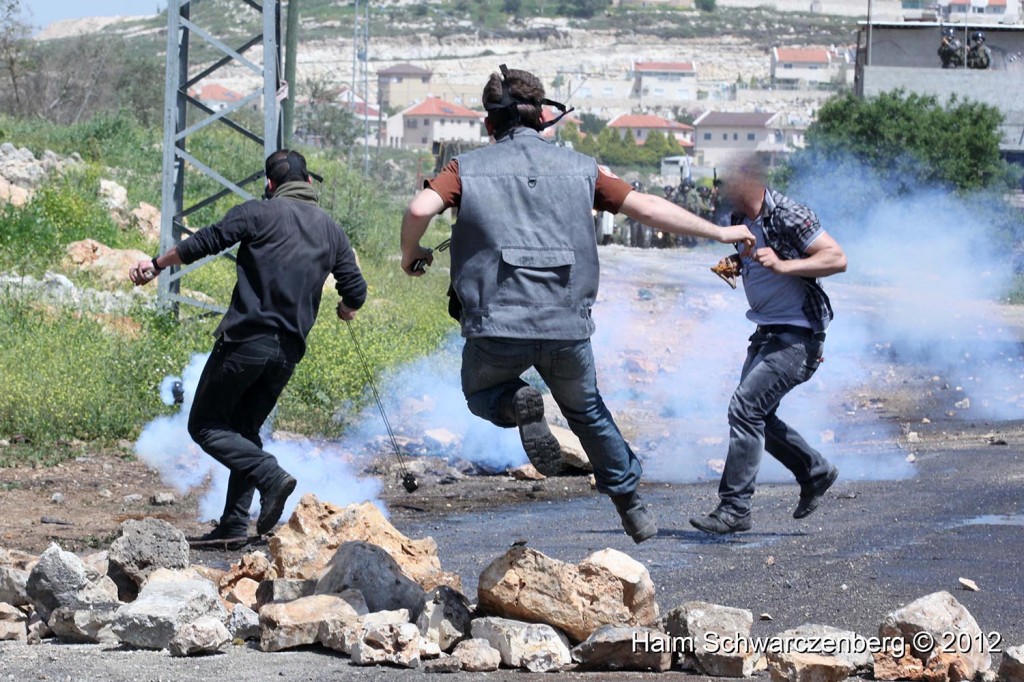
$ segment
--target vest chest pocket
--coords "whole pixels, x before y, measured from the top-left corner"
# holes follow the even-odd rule
[[[526,307],[570,307],[572,303],[572,273],[576,255],[572,249],[546,249],[502,248],[498,275],[498,303]]]

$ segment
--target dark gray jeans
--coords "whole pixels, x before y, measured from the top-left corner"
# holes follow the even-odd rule
[[[625,441],[598,391],[595,365],[590,341],[529,340],[498,338],[469,338],[464,345],[461,377],[463,392],[472,413],[502,427],[516,426],[501,409],[502,396],[511,394],[528,383],[520,378],[527,369],[534,367],[546,384],[573,432],[579,439],[593,466],[598,490],[604,494],[617,495],[632,492],[638,485],[642,472],[640,462]]]
[[[733,395],[729,407],[730,442],[725,467],[719,487],[720,508],[740,517],[749,514],[757,474],[764,449],[793,473],[798,483],[805,483],[827,473],[830,464],[794,430],[779,418],[776,412],[783,397],[795,387],[811,378],[820,364],[825,335],[808,336],[787,332],[766,332],[760,327],[751,337],[739,384]]]
[[[206,452],[230,470],[230,474],[224,510],[219,524],[226,530],[245,535],[254,491],[259,486],[271,483],[283,473],[274,456],[262,450],[262,441],[259,432],[289,380],[300,355],[294,345],[270,335],[250,341],[237,343],[217,341],[200,377],[189,418],[188,429],[192,438]]]

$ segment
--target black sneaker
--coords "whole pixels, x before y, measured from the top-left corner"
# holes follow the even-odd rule
[[[751,514],[739,518],[733,514],[719,508],[704,517],[690,518],[690,524],[701,531],[716,534],[728,534],[750,530],[752,526]]]
[[[257,534],[262,535],[268,533],[275,527],[282,516],[287,499],[295,489],[297,482],[291,475],[284,473],[274,484],[260,490],[261,504],[260,514],[257,520]]]
[[[816,481],[801,485],[801,492],[799,502],[793,513],[793,518],[800,519],[807,517],[817,509],[824,495],[837,479],[839,474],[838,469],[834,466],[830,466],[829,470]]]
[[[534,467],[543,475],[550,476],[561,474],[565,468],[560,445],[551,432],[544,415],[543,397],[538,390],[530,386],[525,386],[515,392],[512,403],[514,420],[518,427],[524,449]]]
[[[620,516],[625,532],[638,544],[656,535],[658,531],[654,514],[641,500],[639,494],[635,492],[622,495],[613,496],[612,499]]]
[[[247,544],[249,540],[248,528],[244,527],[234,528],[229,528],[219,525],[209,532],[199,536],[193,536],[185,538],[191,547],[223,547],[229,550],[239,549]]]

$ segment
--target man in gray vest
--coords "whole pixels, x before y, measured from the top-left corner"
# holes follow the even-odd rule
[[[518,427],[526,454],[541,473],[554,476],[564,469],[559,445],[547,426],[541,393],[520,378],[532,366],[541,376],[593,465],[598,490],[612,497],[626,531],[637,544],[657,534],[655,517],[635,492],[641,476],[641,465],[621,434],[599,394],[590,339],[595,327],[590,313],[597,296],[599,267],[591,210],[623,213],[641,222],[672,233],[693,235],[728,243],[753,243],[753,236],[745,226],[720,228],[659,197],[638,192],[585,155],[552,145],[540,136],[542,106],[566,107],[546,99],[542,83],[533,73],[501,67],[484,86],[482,101],[488,112],[485,124],[496,143],[458,156],[410,202],[402,222],[402,267],[411,277],[423,274],[422,263],[431,264],[433,254],[419,243],[432,217],[448,208],[459,208],[450,244],[452,287],[461,307],[460,320],[465,343],[461,379],[468,406],[474,414],[503,427]]]
[[[764,170],[752,159],[728,175],[722,188],[724,198],[733,211],[732,222],[744,222],[756,237],[756,248],[743,259],[741,274],[749,308],[746,316],[757,325],[749,345],[741,376],[728,408],[730,435],[728,454],[719,487],[720,505],[708,515],[690,520],[691,525],[708,533],[727,534],[751,529],[751,502],[762,453],[764,449],[792,472],[800,486],[800,497],[792,517],[800,519],[811,514],[838,476],[838,470],[776,414],[781,400],[794,388],[812,378],[822,359],[825,331],[833,316],[832,305],[817,279],[845,271],[847,260],[842,248],[822,227],[814,211],[765,186]]]

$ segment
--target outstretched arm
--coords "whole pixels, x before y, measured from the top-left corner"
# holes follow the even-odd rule
[[[742,225],[720,227],[660,197],[642,192],[633,191],[627,195],[619,211],[641,223],[672,233],[687,235],[709,239],[723,243],[744,243],[747,251],[754,246],[755,238],[746,226]]]

